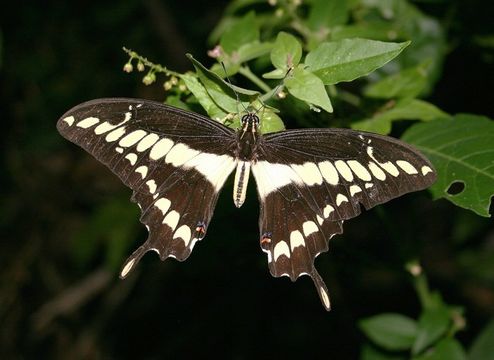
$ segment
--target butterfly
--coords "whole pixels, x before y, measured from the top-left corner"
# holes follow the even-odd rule
[[[81,104],[63,114],[56,126],[61,135],[84,149],[114,172],[133,192],[131,200],[137,203],[142,212],[140,220],[149,231],[148,239],[125,262],[120,273],[120,278],[125,278],[147,251],[155,250],[163,261],[169,257],[182,261],[188,258],[197,242],[203,239],[208,229],[219,194],[229,176],[234,170],[233,202],[238,207],[242,206],[251,172],[255,179],[260,204],[259,241],[262,251],[266,253],[270,272],[274,277],[287,276],[293,281],[306,274],[312,278],[324,308],[330,311],[330,299],[326,285],[315,268],[314,261],[319,254],[328,250],[328,242],[334,235],[343,233],[343,222],[360,214],[362,205],[367,209],[409,192],[425,189],[436,180],[436,172],[428,159],[410,145],[390,137],[347,129],[304,129],[286,130],[265,135],[259,132],[260,119],[255,112],[247,112],[241,118],[241,127],[236,131],[202,115],[148,100],[120,98],[95,99]]]

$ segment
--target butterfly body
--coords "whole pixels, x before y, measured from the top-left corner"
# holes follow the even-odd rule
[[[57,128],[63,136],[82,147],[110,168],[133,192],[132,200],[138,203],[142,213],[140,221],[149,229],[148,240],[131,255],[122,268],[121,277],[126,277],[143,255],[150,250],[157,252],[162,260],[172,257],[182,261],[188,257],[196,243],[205,236],[219,193],[230,174],[235,171],[233,199],[235,206],[240,207],[245,200],[247,186],[251,172],[255,179],[261,208],[259,221],[261,249],[266,253],[271,274],[276,277],[287,276],[294,281],[303,274],[312,277],[325,309],[329,310],[330,304],[327,288],[314,267],[314,258],[328,249],[328,242],[331,237],[342,232],[343,221],[358,216],[362,205],[367,209],[408,192],[424,189],[434,182],[436,175],[430,162],[414,148],[398,140],[374,134],[344,129],[312,129],[290,130],[264,135],[258,132],[259,117],[251,111],[242,117],[241,127],[237,132],[207,117],[147,100],[117,98],[93,100],[70,109],[58,122]]]

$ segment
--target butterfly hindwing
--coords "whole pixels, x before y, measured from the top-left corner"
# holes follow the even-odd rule
[[[311,276],[315,283],[324,306],[329,310],[329,299],[326,288],[314,267],[314,259],[320,253],[328,250],[328,241],[333,235],[341,233],[343,221],[361,214],[361,205],[367,209],[409,192],[423,189],[434,182],[436,175],[430,162],[416,150],[399,140],[374,134],[343,129],[305,129],[284,131],[265,136],[257,151],[257,161],[252,167],[261,204],[260,227],[261,247],[268,255],[269,266],[273,276],[287,275],[293,280],[304,274]]]
[[[83,148],[111,169],[133,192],[132,200],[138,203],[142,213],[140,221],[148,227],[149,238],[124,264],[121,276],[125,277],[146,251],[155,250],[163,260],[168,257],[184,260],[188,257],[196,241],[204,237],[215,206],[219,191],[235,166],[235,133],[221,124],[202,116],[148,100],[118,99],[100,99],[82,104],[68,111],[57,123],[57,128],[63,136]]]

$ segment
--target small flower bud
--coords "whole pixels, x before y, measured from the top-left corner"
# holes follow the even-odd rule
[[[277,93],[277,97],[280,99],[282,99],[286,98],[286,93],[284,91],[280,91]]]
[[[166,81],[163,85],[165,91],[167,91],[171,89],[173,85],[172,85],[171,81]]]
[[[212,58],[218,58],[223,55],[223,50],[219,44],[212,49],[207,52],[208,56],[209,56]]]
[[[140,60],[137,65],[137,69],[140,73],[141,72],[145,70],[145,66],[144,65]]]
[[[125,64],[123,68],[123,71],[129,73],[133,71],[133,66],[131,62],[129,62]]]
[[[150,72],[145,76],[143,78],[142,82],[146,85],[150,85],[155,82],[156,78],[156,76],[155,74]]]

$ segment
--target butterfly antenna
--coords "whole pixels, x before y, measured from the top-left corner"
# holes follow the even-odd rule
[[[237,114],[240,114],[239,107],[239,103],[241,104],[244,109],[245,112],[248,112],[246,108],[244,107],[242,102],[241,102],[238,94],[233,87],[233,86],[230,80],[225,66],[223,61],[220,62],[220,63],[224,71],[226,80],[230,86],[236,97],[237,102],[236,104],[237,110]]]

